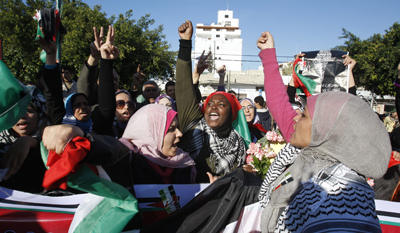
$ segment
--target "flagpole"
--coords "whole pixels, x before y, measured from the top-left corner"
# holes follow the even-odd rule
[[[57,53],[56,58],[57,59],[59,64],[60,64],[60,70],[61,68],[61,48],[60,37],[60,33],[58,30],[56,38],[57,49]],[[60,18],[61,20],[61,14],[62,16],[61,12],[62,0],[56,0],[56,10],[60,11],[59,12]]]

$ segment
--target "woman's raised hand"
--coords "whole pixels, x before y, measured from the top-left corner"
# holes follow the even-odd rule
[[[107,38],[106,42],[102,45],[101,44],[100,50],[101,58],[103,59],[114,60],[118,57],[119,53],[118,47],[114,46],[114,36],[115,38],[114,28],[110,25],[109,24],[109,29],[108,31]]]
[[[267,49],[270,48],[274,48],[274,40],[272,36],[269,31],[265,31],[267,32],[262,32],[261,36],[258,38],[257,43],[257,47],[261,50]]]

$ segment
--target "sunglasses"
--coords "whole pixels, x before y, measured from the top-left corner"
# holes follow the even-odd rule
[[[120,100],[116,101],[116,108],[119,109],[123,109],[127,104],[128,108],[135,108],[135,106],[134,102],[130,101],[125,102],[124,100]]]

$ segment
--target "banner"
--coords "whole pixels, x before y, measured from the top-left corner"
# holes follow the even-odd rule
[[[347,66],[344,66],[343,62],[344,60],[343,55],[347,55],[347,52],[331,50],[322,50],[318,51],[300,52],[305,54],[304,61],[300,67],[298,72],[303,76],[315,82],[316,82],[316,86],[312,94],[317,94],[330,91],[342,91],[347,92],[348,86],[348,81],[349,75]]]
[[[70,196],[53,197],[49,196],[44,196],[22,192],[0,187],[0,232],[10,231],[21,232],[67,232],[77,207],[91,194],[78,194]],[[163,205],[162,198],[160,194],[160,190],[170,189],[168,185],[135,185],[136,198],[138,199],[141,211],[145,218],[152,218],[164,211],[164,217],[169,215]],[[224,233],[239,232],[256,232],[259,228],[260,209],[258,203],[254,203],[243,208],[238,206],[241,210],[238,220],[227,225],[223,231]],[[400,203],[380,200],[375,200],[377,214],[379,218],[383,233],[400,232]],[[175,195],[179,201],[180,207],[183,208],[210,184],[197,184],[195,185],[172,185],[175,191]],[[218,206],[217,202],[212,205]]]

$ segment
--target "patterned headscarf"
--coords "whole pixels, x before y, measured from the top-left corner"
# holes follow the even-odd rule
[[[155,103],[158,104],[159,104],[159,101],[164,98],[168,98],[171,103],[172,109],[176,111],[177,111],[176,106],[174,101],[170,96],[166,95],[160,95],[160,96],[156,98]]]
[[[72,100],[73,96],[77,95],[81,95],[85,97],[87,99],[86,95],[82,93],[74,93],[70,95],[65,99],[65,103],[66,114],[63,119],[62,123],[65,124],[75,125],[82,129],[84,132],[89,133],[91,132],[93,122],[91,118],[87,121],[86,122],[82,122],[78,120],[75,118],[73,109],[72,104]]]

